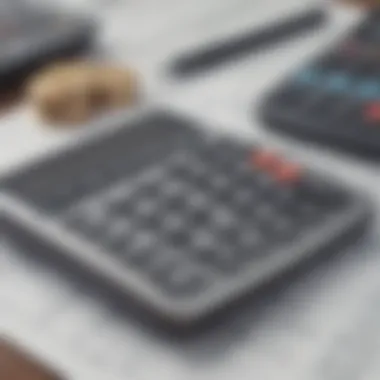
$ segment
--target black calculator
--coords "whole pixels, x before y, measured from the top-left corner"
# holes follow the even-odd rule
[[[275,130],[320,143],[326,144],[364,156],[374,158],[380,158],[380,12],[375,12],[369,16],[352,32],[332,47],[325,53],[295,72],[265,98],[262,108],[262,114],[267,125]]]
[[[53,254],[64,258],[112,285],[119,291],[136,301],[153,315],[173,326],[184,327],[193,325],[211,316],[308,258],[324,253],[333,254],[337,249],[355,241],[364,231],[370,219],[369,205],[363,197],[269,149],[210,131],[196,122],[165,111],[149,111],[128,122],[128,128],[119,128],[104,135],[90,138],[85,142],[25,168],[3,179],[2,190],[5,225],[50,249]]]
[[[21,82],[29,73],[52,60],[71,56],[85,50],[91,43],[95,34],[95,20],[89,17],[47,7],[46,8],[23,1],[9,0],[0,2],[0,40],[1,44],[0,61],[0,87],[6,86]]]

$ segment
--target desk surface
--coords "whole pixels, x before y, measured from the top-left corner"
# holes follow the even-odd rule
[[[16,337],[38,354],[70,374],[70,379],[114,380],[124,378],[140,380],[161,379],[169,380],[255,378],[263,380],[286,379],[326,380],[333,379],[379,379],[380,366],[374,358],[380,354],[380,330],[377,322],[380,316],[380,287],[377,224],[374,233],[344,256],[297,277],[287,287],[267,292],[264,298],[248,306],[233,319],[194,340],[166,339],[139,326],[121,313],[93,288],[53,269],[47,271],[38,262],[24,257],[19,247],[4,237],[1,250],[0,299],[5,310],[0,317],[0,331]],[[331,10],[332,18],[325,29],[217,71],[212,75],[183,83],[162,80],[157,74],[157,70],[145,62],[152,62],[145,54],[135,56],[111,49],[113,58],[120,61],[141,63],[145,74],[147,102],[151,105],[167,106],[200,119],[214,127],[264,142],[284,150],[292,157],[330,173],[355,186],[367,191],[375,199],[375,207],[380,210],[380,195],[376,194],[380,184],[379,168],[375,165],[306,144],[300,144],[264,131],[252,113],[265,89],[316,51],[323,48],[360,17],[352,11]],[[27,105],[23,105],[2,118],[0,129],[0,173],[4,173],[21,164],[75,140],[84,132],[59,132],[45,128],[35,119]]]

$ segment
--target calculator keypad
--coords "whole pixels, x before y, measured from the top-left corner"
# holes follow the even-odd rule
[[[181,150],[170,155],[161,162],[150,166],[136,176],[104,186],[105,190],[80,202],[61,215],[67,227],[79,236],[100,246],[124,265],[132,267],[165,292],[178,296],[193,295],[206,289],[225,276],[233,276],[256,261],[265,259],[281,245],[288,244],[298,237],[301,231],[305,233],[323,223],[336,208],[329,206],[327,200],[313,188],[308,190],[306,175],[301,167],[286,160],[275,153],[255,148],[251,150],[234,144],[230,146],[221,141],[213,144],[202,143],[190,150]],[[335,206],[342,205],[342,197],[333,197]]]

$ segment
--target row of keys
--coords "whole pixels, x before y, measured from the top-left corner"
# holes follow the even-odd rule
[[[184,243],[188,236],[183,230],[171,231],[170,238],[172,246],[158,235],[159,231],[150,231],[126,218],[119,218],[109,215],[104,215],[102,221],[96,223],[81,213],[67,218],[66,223],[70,229],[75,229],[76,233],[110,252],[119,260],[121,264],[131,268],[141,273],[163,291],[174,296],[183,296],[200,292],[208,286],[208,281],[202,272],[178,255],[174,249]]]
[[[360,130],[364,127],[376,134],[371,137],[376,139],[378,135],[377,131],[380,126],[380,100],[375,100],[359,101],[352,98],[324,92],[315,92],[311,89],[309,92],[303,88],[292,86],[284,88],[276,94],[276,103],[281,107],[286,107],[296,114],[319,123],[321,128],[328,127],[340,128],[343,132],[352,129]]]
[[[375,133],[380,125],[380,117],[379,113],[380,101],[380,80],[365,80],[354,82],[348,74],[344,74],[343,71],[338,74],[322,75],[321,72],[315,69],[308,68],[298,73],[292,80],[287,82],[280,90],[275,93],[272,99],[276,105],[282,110],[292,112],[294,117],[297,115],[303,119],[310,121],[319,123],[320,128],[330,127],[339,128],[343,131],[348,131],[355,129],[367,128]],[[370,138],[376,138],[376,134]]]
[[[308,68],[303,70],[295,76],[294,81],[298,84],[310,86],[314,86],[320,90],[333,93],[356,97],[360,100],[367,101],[380,99],[380,77],[375,77],[371,79],[363,79],[365,80],[356,79],[351,75],[343,70],[329,73],[326,73],[316,68]]]

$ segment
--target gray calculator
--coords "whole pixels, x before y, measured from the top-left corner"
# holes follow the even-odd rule
[[[322,254],[331,255],[363,234],[371,218],[370,207],[364,197],[340,184],[298,164],[265,147],[235,140],[220,133],[210,132],[198,123],[166,111],[150,111],[127,122],[128,126],[115,129],[105,135],[88,138],[86,142],[30,165],[5,178],[1,183],[4,211],[4,226],[46,247],[51,254],[61,257],[108,284],[125,297],[125,302],[136,301],[142,308],[170,325],[184,327],[195,324],[213,315],[307,259]]]

